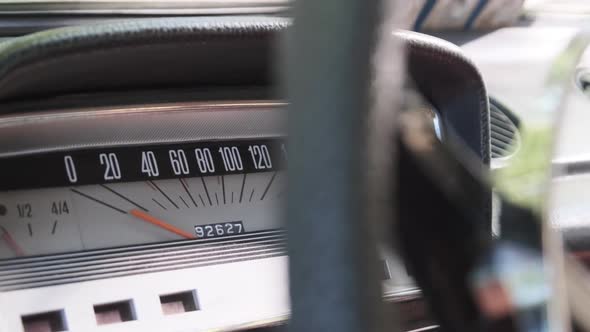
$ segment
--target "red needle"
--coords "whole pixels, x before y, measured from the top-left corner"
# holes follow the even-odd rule
[[[193,239],[197,238],[193,235],[178,228],[147,213],[136,209],[134,209],[129,211],[129,215],[130,214],[137,218],[161,228],[178,235],[188,239]]]
[[[18,256],[23,256],[25,255],[23,250],[22,249],[13,238],[10,234],[4,227],[0,226],[0,230],[2,230],[2,234],[1,237],[16,254]]]

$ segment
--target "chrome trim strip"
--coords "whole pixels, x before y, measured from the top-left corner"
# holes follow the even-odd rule
[[[100,259],[106,257],[126,257],[131,252],[135,251],[147,254],[164,250],[175,251],[177,247],[181,247],[192,243],[194,248],[201,246],[209,246],[213,245],[222,246],[227,242],[238,243],[252,241],[254,233],[257,240],[262,240],[273,239],[279,235],[283,235],[285,231],[279,230],[270,230],[253,233],[246,233],[218,239],[186,240],[139,245],[114,248],[108,248],[66,253],[61,253],[42,256],[37,256],[0,260],[0,270],[5,269],[5,266],[22,266],[42,264],[47,265],[54,265],[55,261],[66,260],[76,262],[80,261]]]
[[[8,260],[0,269],[0,291],[39,287],[138,274],[228,263],[237,261],[252,260],[286,255],[284,231],[271,231],[250,234],[241,235],[224,238],[225,241],[186,241],[180,248],[176,245],[153,248],[147,252],[139,246],[122,253],[116,252],[114,257],[107,253],[100,256],[94,255],[92,251],[79,253],[84,259],[77,258],[72,261],[66,254],[62,258],[52,259],[50,265],[43,260],[23,265],[19,264],[19,259],[13,260],[13,267]]]
[[[439,326],[437,325],[432,325],[430,326],[429,326],[417,329],[406,331],[409,332],[417,332],[430,331],[434,330],[439,329]]]
[[[0,116],[0,158],[38,153],[109,146],[122,146],[146,144],[190,142],[239,138],[255,138],[284,136],[286,132],[286,116],[285,103],[270,101],[237,101],[233,102],[194,102],[138,105],[123,107],[101,107],[26,114],[17,116],[11,115]]]

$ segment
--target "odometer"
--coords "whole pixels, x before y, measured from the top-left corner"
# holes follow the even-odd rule
[[[107,148],[45,153],[3,158],[0,171],[0,258],[47,254],[179,240],[195,240],[228,236],[280,227],[278,204],[283,194],[284,175],[280,168],[284,164],[286,150],[281,139],[239,140]]]

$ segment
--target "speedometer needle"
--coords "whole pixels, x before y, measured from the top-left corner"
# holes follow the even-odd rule
[[[129,211],[129,215],[130,214],[137,218],[156,226],[178,235],[188,239],[195,239],[195,236],[176,227],[149,214],[140,210],[134,209]]]
[[[0,230],[2,231],[2,235],[1,236],[2,238],[7,244],[16,254],[18,256],[24,256],[24,252],[22,249],[13,238],[10,234],[4,227],[0,226]]]

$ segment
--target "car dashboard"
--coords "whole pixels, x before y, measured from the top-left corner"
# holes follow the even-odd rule
[[[282,207],[286,195],[288,155],[287,103],[277,87],[272,58],[278,48],[276,39],[287,31],[291,21],[278,18],[221,18],[213,19],[155,19],[62,29],[20,37],[0,45],[0,98],[3,104],[0,124],[0,331],[161,331],[270,329],[285,325],[289,315],[288,261]],[[453,45],[419,34],[400,32],[393,35],[407,44],[408,70],[403,111],[419,111],[431,118],[439,140],[456,139],[462,141],[485,169],[502,167],[519,147],[518,123],[503,106],[489,98],[476,67]],[[412,277],[399,258],[383,246],[380,250],[384,299],[401,307],[405,330],[435,327]],[[492,195],[481,200],[480,209],[488,215],[492,233]]]

